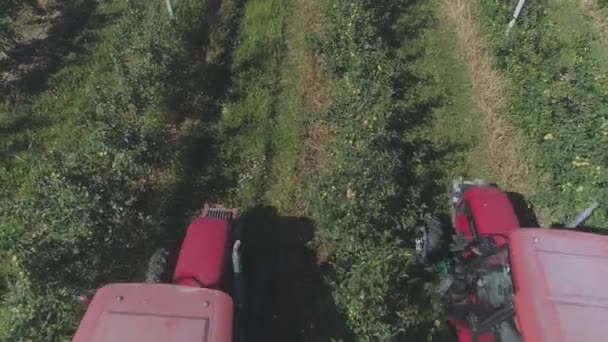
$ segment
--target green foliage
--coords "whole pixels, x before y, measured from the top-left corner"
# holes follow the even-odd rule
[[[28,341],[37,340],[51,341],[66,340],[71,333],[70,325],[57,325],[57,322],[75,322],[80,314],[78,306],[73,295],[61,289],[39,291],[35,290],[25,273],[21,273],[12,279],[11,295],[4,300],[5,320],[0,325],[0,339],[11,341]],[[32,324],[37,325],[32,328]]]
[[[317,191],[308,198],[319,225],[318,243],[334,251],[332,262],[335,273],[332,279],[335,299],[351,330],[359,340],[393,340],[399,338],[425,339],[424,334],[431,334],[430,325],[433,317],[429,294],[408,281],[409,275],[414,270],[411,240],[412,228],[424,213],[424,209],[419,180],[426,172],[421,164],[422,147],[416,142],[409,139],[407,129],[416,125],[416,107],[425,99],[407,96],[405,87],[414,79],[408,65],[394,55],[386,36],[390,23],[390,14],[400,13],[400,4],[388,1],[355,1],[333,0],[328,3],[324,31],[315,37],[314,42],[335,81],[336,95],[328,109],[320,114],[319,118],[337,127],[336,136],[329,148],[332,162],[314,181]]]
[[[516,28],[506,37],[503,33],[509,18],[510,4],[502,1],[480,1],[479,5],[480,15],[490,36],[490,47],[495,56],[498,65],[508,77],[510,94],[508,114],[527,139],[527,154],[538,177],[537,194],[533,200],[536,206],[550,211],[552,222],[567,222],[580,209],[586,207],[594,200],[600,200],[608,196],[608,155],[602,147],[608,140],[608,100],[605,51],[597,43],[597,37],[583,16],[577,16],[575,10],[568,10],[565,3],[553,4],[547,0],[527,3]],[[601,227],[608,227],[606,213],[598,211],[589,223]]]
[[[0,0],[0,51],[10,48],[14,42],[15,35],[14,28],[14,15],[19,9],[22,5],[19,1],[9,0]]]
[[[238,40],[239,43],[234,53],[232,71],[234,75],[230,101],[224,106],[220,126],[223,138],[227,142],[223,149],[225,163],[232,166],[226,169],[227,178],[237,180],[236,192],[239,203],[245,206],[252,205],[261,200],[268,185],[267,155],[271,153],[275,124],[279,87],[279,79],[284,47],[283,31],[285,22],[285,5],[283,1],[272,1],[255,0],[246,2]]]

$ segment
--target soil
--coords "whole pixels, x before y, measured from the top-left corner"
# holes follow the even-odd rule
[[[15,24],[15,34],[13,47],[0,53],[0,90],[5,99],[20,92],[31,94],[37,93],[44,89],[49,76],[54,71],[61,65],[61,57],[76,48],[72,42],[87,22],[96,6],[96,2],[91,0],[84,0],[74,4],[58,1],[48,1],[40,2],[37,8],[28,7],[20,11],[14,19]]]

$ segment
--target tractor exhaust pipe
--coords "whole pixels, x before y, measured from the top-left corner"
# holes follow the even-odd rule
[[[242,270],[241,248],[241,240],[236,240],[233,246],[232,253],[232,261],[234,277],[234,296],[236,307],[243,310],[245,299],[245,291],[244,276]]]
[[[599,203],[598,202],[594,202],[589,208],[587,208],[576,217],[572,222],[567,225],[566,224],[566,228],[572,229],[576,228],[580,226],[592,215],[593,211],[599,207]]]

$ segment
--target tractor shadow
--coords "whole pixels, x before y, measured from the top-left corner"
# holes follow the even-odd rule
[[[315,228],[312,220],[307,218],[280,216],[274,207],[254,207],[240,216],[237,225],[242,243],[242,256],[247,288],[246,313],[247,320],[244,324],[250,341],[302,341],[339,340],[354,340],[353,336],[346,326],[334,303],[329,287],[324,280],[325,267],[319,264],[315,250],[308,245],[313,240]]]
[[[539,223],[535,213],[532,207],[525,197],[525,196],[519,193],[506,191],[506,193],[508,198],[512,205],[521,227],[539,227]]]

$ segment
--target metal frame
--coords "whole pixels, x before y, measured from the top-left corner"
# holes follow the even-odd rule
[[[492,333],[494,328],[514,317],[515,313],[514,309],[512,305],[509,305],[497,311],[489,317],[482,321],[482,322],[472,329],[472,342],[478,342],[480,336],[487,333]]]
[[[233,209],[224,207],[220,205],[211,205],[205,202],[201,216],[204,217],[218,218],[228,220],[235,220],[238,216],[238,209]]]

